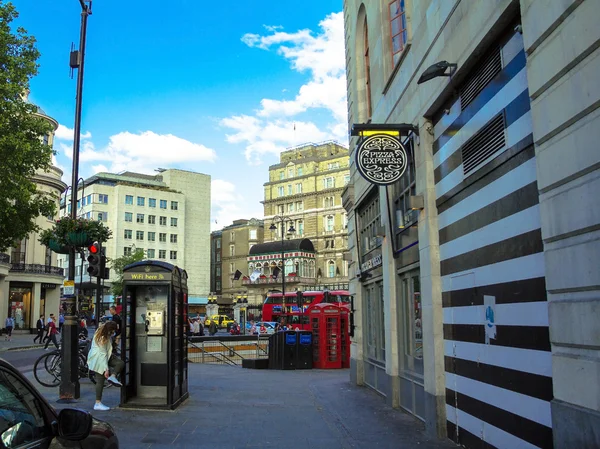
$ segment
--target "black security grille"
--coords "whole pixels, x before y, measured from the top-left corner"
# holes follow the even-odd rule
[[[503,111],[493,118],[481,129],[465,143],[462,149],[463,170],[465,175],[473,171],[479,164],[498,151],[504,148],[506,144],[504,116]]]
[[[464,110],[494,78],[502,70],[501,47],[495,47],[490,51],[474,69],[471,74],[463,83],[460,89],[461,110]]]

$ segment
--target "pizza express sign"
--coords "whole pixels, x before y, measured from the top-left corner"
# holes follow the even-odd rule
[[[388,134],[381,133],[371,135],[363,139],[356,151],[356,162],[358,170],[363,177],[368,181],[374,184],[381,185],[387,185],[392,184],[399,180],[405,172],[408,164],[407,151],[400,141],[399,138]]]

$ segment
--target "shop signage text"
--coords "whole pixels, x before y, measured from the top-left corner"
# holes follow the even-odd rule
[[[169,273],[123,273],[123,280],[150,281],[164,281],[171,280],[171,274]]]
[[[360,143],[356,151],[356,162],[359,173],[368,181],[373,184],[382,185],[387,185],[392,184],[399,180],[405,172],[408,164],[408,159],[406,150],[398,137],[387,134],[383,131],[379,134],[374,134],[367,137]]]
[[[368,270],[376,267],[382,265],[382,258],[381,254],[374,256],[370,259],[366,261],[361,264],[361,271],[366,271]]]

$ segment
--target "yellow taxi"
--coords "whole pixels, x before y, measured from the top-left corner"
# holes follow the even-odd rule
[[[209,325],[210,326],[212,320],[214,320],[219,328],[229,328],[227,327],[235,321],[226,315],[214,315],[211,317],[207,317],[204,323],[204,325],[207,329]]]

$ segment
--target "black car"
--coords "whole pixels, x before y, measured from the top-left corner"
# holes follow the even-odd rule
[[[63,409],[58,413],[25,377],[9,363],[0,358],[0,449],[6,449],[20,448],[27,449],[57,449],[79,447],[85,449],[119,449],[119,443],[112,427],[106,422],[93,418],[91,414],[86,411],[70,408]]]

